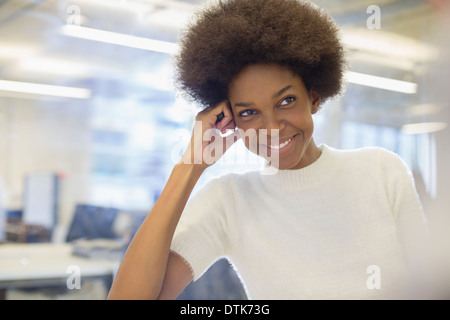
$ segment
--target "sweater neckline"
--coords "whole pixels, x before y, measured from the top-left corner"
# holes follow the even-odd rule
[[[336,150],[322,143],[318,148],[320,149],[321,153],[318,159],[306,167],[299,169],[276,170],[274,174],[274,168],[267,167],[262,170],[261,174],[266,181],[275,187],[281,189],[295,189],[295,190],[307,188],[323,184],[326,180],[332,176],[335,170],[337,164],[333,156]]]

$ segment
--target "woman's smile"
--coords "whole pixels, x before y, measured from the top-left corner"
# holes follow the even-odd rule
[[[295,143],[297,139],[298,135],[298,134],[295,135],[284,139],[280,139],[278,144],[272,144],[276,141],[271,142],[270,146],[269,144],[265,145],[264,144],[261,146],[265,146],[268,150],[268,154],[273,153],[277,153],[280,155],[282,155],[288,152]],[[271,141],[272,139],[267,139]],[[277,140],[278,139],[273,139],[273,140]]]
[[[281,142],[277,145],[272,145],[272,143],[269,147],[272,149],[280,150],[281,151],[287,148],[288,145],[290,145],[290,142],[295,139],[295,137],[298,135],[294,135],[287,139],[282,139],[278,142]]]

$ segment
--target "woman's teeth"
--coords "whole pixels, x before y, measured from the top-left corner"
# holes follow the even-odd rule
[[[270,145],[271,150],[272,149],[277,149],[275,150],[281,149],[288,145],[293,138],[292,136],[290,139],[278,145]]]

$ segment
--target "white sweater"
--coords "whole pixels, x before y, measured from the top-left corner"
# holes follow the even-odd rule
[[[198,279],[211,264],[221,257],[227,257],[238,271],[250,299],[380,299],[405,298],[403,290],[404,279],[407,274],[404,261],[404,254],[409,254],[420,239],[417,235],[424,230],[424,219],[411,174],[402,160],[395,154],[380,148],[367,148],[349,151],[337,150],[321,144],[321,156],[313,164],[298,170],[280,170],[276,175],[264,175],[259,171],[240,174],[228,174],[211,180],[189,200],[173,238],[171,250],[184,258],[192,269],[194,280]]]

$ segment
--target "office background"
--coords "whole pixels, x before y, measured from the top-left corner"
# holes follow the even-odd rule
[[[0,243],[0,259],[8,259],[11,268],[17,265],[32,267],[32,254],[21,247],[10,247],[15,244],[67,244],[78,239],[107,239],[117,241],[95,244],[80,243],[75,253],[88,259],[100,258],[111,262],[102,272],[94,273],[82,290],[67,291],[67,277],[59,270],[58,281],[48,281],[52,276],[47,274],[38,285],[10,276],[13,272],[0,262],[0,298],[102,298],[123,248],[158,197],[173,166],[179,158],[189,136],[197,106],[189,104],[176,92],[173,81],[172,59],[180,33],[195,11],[211,1],[193,0],[0,0]],[[327,10],[342,28],[343,40],[348,49],[351,65],[346,93],[342,98],[327,103],[315,117],[315,142],[346,149],[368,146],[380,146],[398,153],[407,163],[413,172],[424,209],[441,230],[439,237],[448,232],[448,219],[449,154],[448,52],[449,6],[447,1],[431,0],[315,0],[316,4]],[[244,298],[239,281],[226,262],[220,261],[197,287],[187,289],[184,298],[220,297]],[[247,170],[261,165],[260,161],[247,153],[240,144],[230,151],[229,158],[207,172],[200,183],[223,172]],[[100,288],[96,287],[96,276],[102,280]],[[233,280],[220,285],[220,278]],[[68,250],[65,254],[74,253],[72,245]]]

